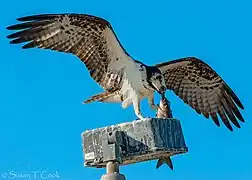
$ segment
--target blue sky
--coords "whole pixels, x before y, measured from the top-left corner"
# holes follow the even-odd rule
[[[217,180],[227,178],[231,180],[252,180],[252,159],[251,152],[252,144],[251,135],[252,123],[249,115],[252,104],[250,68],[252,64],[251,57],[252,28],[251,23],[252,15],[251,11],[252,5],[248,0],[216,0],[208,1],[194,0],[138,1],[134,0],[120,1],[113,0],[107,1],[92,0],[90,1],[80,0],[69,1],[51,0],[35,1],[27,0],[14,0],[1,2],[0,41],[1,52],[0,71],[0,117],[1,121],[0,130],[0,174],[13,171],[20,175],[34,171],[47,171],[51,173],[58,172],[61,180],[99,179],[105,171],[102,169],[84,168],[80,134],[85,130],[135,120],[135,115],[131,106],[124,111],[119,104],[106,104],[96,103],[84,106],[81,101],[96,93],[101,91],[97,84],[89,77],[88,72],[82,63],[75,57],[71,55],[35,49],[23,51],[19,46],[9,45],[6,37],[8,33],[5,27],[14,23],[17,17],[34,14],[69,12],[93,14],[107,19],[112,25],[123,46],[133,57],[147,64],[153,64],[187,56],[197,56],[212,66],[225,80],[241,99],[245,107],[243,113],[246,123],[242,124],[242,128],[230,133],[223,125],[219,128],[215,126],[213,122],[195,113],[190,107],[186,105],[171,92],[166,93],[172,104],[174,116],[181,121],[182,126],[189,152],[186,154],[173,157],[174,171],[165,166],[155,170],[156,160],[122,167],[121,171],[130,180],[141,178],[147,180],[158,179]],[[147,102],[143,101],[142,108],[145,116],[155,115],[148,107]]]

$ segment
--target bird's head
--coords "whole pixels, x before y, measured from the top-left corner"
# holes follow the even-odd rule
[[[163,97],[164,97],[166,91],[166,87],[164,78],[161,72],[157,67],[154,66],[152,67],[147,68],[147,73],[149,85]]]

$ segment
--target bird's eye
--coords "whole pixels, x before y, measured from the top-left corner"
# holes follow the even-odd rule
[[[161,80],[161,76],[160,75],[156,77],[156,79]]]

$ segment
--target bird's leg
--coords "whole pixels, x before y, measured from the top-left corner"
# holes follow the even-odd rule
[[[154,104],[154,93],[152,93],[147,97],[148,99],[148,101],[150,108],[156,111],[158,110],[158,106]]]
[[[133,100],[133,105],[136,116],[141,120],[142,120],[146,119],[142,116],[142,114],[140,110],[140,100],[138,96],[137,97],[137,94]]]

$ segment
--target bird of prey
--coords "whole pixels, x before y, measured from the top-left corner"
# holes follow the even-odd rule
[[[143,98],[147,98],[151,108],[157,110],[157,106],[154,103],[154,92],[156,91],[163,97],[167,89],[174,91],[183,101],[191,106],[197,113],[202,114],[207,118],[211,117],[216,125],[220,126],[218,115],[229,129],[233,130],[230,121],[239,128],[238,120],[245,122],[238,108],[244,109],[242,103],[232,90],[216,72],[208,65],[200,59],[193,57],[187,57],[150,66],[134,59],[128,54],[119,41],[110,23],[106,20],[102,18],[85,14],[42,14],[18,18],[22,23],[6,27],[10,30],[21,30],[8,36],[8,38],[13,39],[10,43],[15,44],[27,42],[23,47],[25,49],[36,47],[74,54],[85,64],[91,76],[105,91],[88,99],[85,104],[93,101],[108,102],[121,102],[124,109],[132,104],[136,115],[139,119],[144,119],[140,109],[140,102]]]

